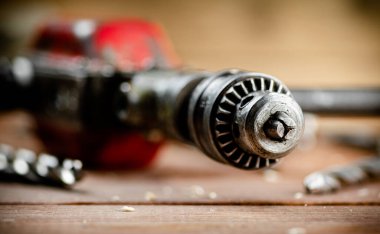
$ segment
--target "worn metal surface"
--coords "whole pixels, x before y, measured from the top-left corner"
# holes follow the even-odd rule
[[[75,185],[82,177],[83,174],[82,169],[82,163],[80,160],[62,159],[60,160],[55,156],[44,153],[38,155],[32,150],[21,148],[15,149],[7,144],[0,144],[0,179],[4,181],[12,182],[25,182],[63,187],[68,188]]]
[[[349,89],[294,89],[292,92],[303,110],[303,111],[321,114],[340,115],[380,115],[380,88],[366,88]]]
[[[304,180],[304,185],[308,193],[319,194],[327,193],[336,191],[345,185],[351,185],[355,184],[362,183],[370,179],[380,179],[380,156],[373,156],[356,162],[350,165],[346,166],[337,166],[332,168],[319,171],[313,173],[307,176]]]

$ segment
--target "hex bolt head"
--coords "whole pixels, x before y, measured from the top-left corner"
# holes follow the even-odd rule
[[[265,125],[265,132],[268,137],[273,140],[277,140],[281,141],[284,138],[286,129],[282,122],[278,120],[271,120],[271,119],[267,121]]]
[[[287,113],[282,112],[278,112],[271,118],[265,123],[264,128],[265,134],[271,139],[277,141],[282,141],[290,139],[294,136],[296,125],[295,121],[286,114]]]

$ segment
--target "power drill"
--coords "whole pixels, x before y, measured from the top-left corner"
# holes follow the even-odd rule
[[[11,62],[2,59],[1,65],[0,94],[0,108],[4,110],[12,108],[23,108],[34,114],[37,123],[39,136],[44,141],[49,152],[62,156],[78,156],[89,165],[100,165],[104,167],[126,167],[137,168],[149,165],[163,141],[158,138],[152,141],[148,136],[158,132],[164,135],[196,146],[209,157],[219,162],[243,169],[260,169],[271,165],[290,152],[296,146],[302,135],[304,126],[303,113],[287,87],[280,81],[272,76],[261,73],[238,70],[227,70],[219,72],[192,71],[180,68],[180,64],[161,28],[157,24],[137,19],[128,19],[108,22],[97,22],[89,20],[51,22],[40,28],[26,57],[20,57]]]

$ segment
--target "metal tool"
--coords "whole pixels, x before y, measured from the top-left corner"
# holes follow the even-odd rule
[[[55,156],[43,153],[36,155],[36,153],[30,150],[21,148],[19,149],[14,149],[10,146],[5,144],[0,144],[0,178],[7,180],[22,181],[26,182],[50,185],[69,188],[76,184],[82,177],[82,162],[79,160],[66,159],[60,160]]]
[[[364,148],[362,149],[377,151],[377,155],[375,156],[365,158],[346,166],[337,166],[332,168],[319,171],[309,174],[304,180],[304,185],[307,192],[314,194],[320,194],[334,192],[345,186],[357,184],[373,179],[380,179],[380,138],[372,136],[342,135],[337,135],[335,136],[330,136],[330,139],[339,143],[343,143],[350,146]]]
[[[179,68],[180,63],[159,25],[144,20],[134,19],[124,19],[106,22],[100,22],[93,20],[57,21],[53,20],[40,28],[30,44],[29,52],[26,57],[18,57],[12,62],[0,61],[0,109],[22,108],[31,112],[35,117],[38,135],[50,153],[63,156],[78,155],[88,164],[93,164],[104,167],[115,168],[123,163],[124,167],[137,168],[148,165],[163,142],[150,136],[158,132],[170,137],[195,145],[211,158],[223,163],[244,169],[257,169],[274,164],[280,158],[286,155],[296,146],[303,132],[303,114],[287,87],[274,77],[260,73],[235,70],[216,72],[189,71]],[[149,136],[144,138],[142,134]]]
[[[107,64],[97,64],[100,66],[65,66],[58,62],[51,64],[39,57],[33,60],[30,84],[25,89],[22,105],[44,121],[63,124],[67,129],[81,127],[89,129],[101,129],[124,128],[145,130],[158,129],[166,135],[195,145],[211,158],[223,163],[244,169],[257,169],[271,165],[291,151],[297,144],[302,135],[304,122],[302,111],[293,98],[288,88],[276,78],[265,74],[235,70],[231,70],[215,73],[174,70],[154,70],[125,74],[111,69],[109,73],[104,73],[104,69],[109,68]],[[17,73],[9,72],[1,81],[20,87]],[[10,101],[16,95],[8,90],[0,90],[7,95]]]
[[[358,88],[356,89],[292,89],[292,92],[296,100],[299,104],[303,111],[312,113],[336,115],[380,115],[380,88]]]
[[[366,180],[373,179],[380,179],[380,156],[374,156],[359,161],[350,165],[337,167],[332,168],[321,171],[315,172],[307,176],[304,180],[304,184],[305,188],[308,193],[317,194],[321,194],[326,193],[333,192],[339,189],[344,185],[351,185],[360,183]]]
[[[260,73],[254,73],[236,70],[232,70],[214,74],[200,73],[180,73],[176,71],[152,71],[139,74],[130,82],[131,90],[125,94],[129,115],[123,116],[122,121],[136,125],[155,127],[178,139],[183,139],[193,143],[209,156],[217,161],[245,169],[256,169],[271,165],[291,151],[296,145],[302,134],[303,128],[303,118],[302,111],[292,98],[288,89],[276,78]],[[145,97],[151,96],[149,100]]]
[[[378,137],[357,135],[330,136],[330,140],[352,146],[377,151],[378,156],[367,158],[354,163],[348,166],[341,166],[315,172],[307,176],[304,180],[305,189],[308,193],[319,194],[333,192],[339,189],[344,185],[350,185],[360,183],[371,178],[376,179],[380,178],[380,170],[379,141]],[[294,96],[304,111],[314,113],[325,115],[380,115],[380,90],[375,88],[369,89],[297,89],[293,90]]]

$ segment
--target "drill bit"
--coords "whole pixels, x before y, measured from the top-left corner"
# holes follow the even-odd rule
[[[307,176],[304,180],[304,185],[307,192],[313,194],[320,194],[333,192],[340,189],[344,185],[350,185],[357,184],[369,179],[376,179],[380,178],[380,156],[374,156],[358,161],[351,165],[346,166],[342,166],[329,169],[322,171],[315,172]]]
[[[0,144],[0,175],[3,180],[14,180],[56,186],[68,188],[72,187],[75,184],[82,178],[82,162],[78,160],[64,159],[61,163],[58,158],[52,155],[42,153],[38,155],[34,152],[30,150],[21,148],[14,150],[11,146],[4,144]]]

